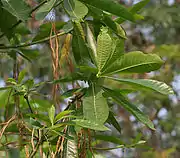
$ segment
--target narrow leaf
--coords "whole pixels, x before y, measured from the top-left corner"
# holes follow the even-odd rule
[[[130,52],[121,56],[118,60],[117,60],[109,67],[101,73],[102,75],[107,74],[113,74],[121,72],[138,73],[143,73],[153,71],[159,69],[163,63],[163,60],[158,56],[154,54],[145,54],[139,51],[134,51],[136,52]]]
[[[73,112],[72,110],[65,110],[67,111],[63,111],[58,114],[55,118],[55,122],[59,121],[60,120],[65,116]]]
[[[21,83],[25,76],[26,72],[26,70],[24,70],[20,72],[18,78],[18,83]]]
[[[109,115],[107,122],[112,125],[115,127],[113,128],[117,128],[116,129],[121,135],[121,128],[113,113],[112,113],[110,110]]]
[[[99,131],[105,131],[109,130],[107,127],[102,124],[95,123],[94,121],[89,120],[75,119],[77,120],[73,120],[76,124],[82,127],[91,129]]]
[[[74,21],[74,29],[73,34],[72,45],[72,49],[75,60],[78,65],[82,65],[87,64],[87,63],[90,58],[87,46],[85,42],[85,37],[83,29],[81,25],[81,23],[76,21],[75,23]]]
[[[156,81],[158,80],[144,79],[125,79],[119,78],[107,77],[105,78],[120,82],[125,83],[129,85],[135,86],[136,90],[139,88],[142,89],[140,88],[144,88],[156,91],[160,93],[165,95],[172,94],[174,93],[171,87],[170,87],[166,84],[162,82]]]
[[[127,39],[126,34],[123,28],[117,23],[112,20],[112,18],[106,15],[104,15],[103,22],[111,29],[113,29],[111,30],[115,32],[114,33],[118,35],[118,36],[122,38]]]
[[[124,145],[125,143],[121,140],[118,138],[113,136],[103,135],[96,135],[94,136],[96,140],[102,140],[102,141],[114,143],[120,145]]]
[[[129,10],[130,14],[131,13],[136,15],[134,15],[136,19],[137,18],[140,19],[138,18],[142,19],[143,18],[139,15],[137,14],[135,14],[147,5],[147,2],[148,4],[150,0],[143,0],[139,2],[132,6]],[[120,24],[121,22],[122,24],[125,20],[123,18],[119,17],[120,18],[116,18],[115,21]]]
[[[122,106],[133,115],[141,122],[150,128],[150,129],[155,130],[154,126],[150,119],[134,105],[131,103],[122,95],[119,92],[118,96],[117,93],[110,89],[103,87],[105,88],[103,88],[106,93],[106,95],[113,98],[115,102],[116,102]]]
[[[112,0],[79,0],[85,3],[90,5],[91,6],[95,7],[108,12],[123,18],[131,21],[134,21],[134,18],[132,14],[124,7],[118,3],[116,3]]]
[[[90,55],[94,63],[95,65],[97,61],[96,62],[97,57],[96,42],[93,34],[90,28],[86,22],[86,27],[87,37],[87,41],[89,46],[92,51],[91,51]]]
[[[54,122],[55,110],[55,109],[54,105],[52,105],[51,108],[48,109],[48,113],[50,121],[53,127]]]

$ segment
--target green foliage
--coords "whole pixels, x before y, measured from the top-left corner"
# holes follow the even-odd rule
[[[28,152],[30,158],[38,155],[39,147],[41,147],[43,154],[47,156],[51,154],[58,157],[68,156],[72,153],[77,154],[82,158],[86,152],[91,158],[97,145],[93,145],[91,137],[93,134],[93,139],[110,142],[119,145],[112,148],[108,148],[103,150],[109,150],[121,148],[131,148],[146,143],[138,136],[128,145],[118,138],[106,135],[110,130],[107,124],[112,125],[120,134],[124,127],[116,118],[114,112],[115,103],[122,107],[151,130],[155,130],[153,123],[147,114],[139,109],[135,103],[131,103],[126,95],[136,90],[152,90],[165,95],[173,94],[173,90],[166,84],[157,80],[145,79],[129,79],[123,78],[123,73],[133,74],[136,73],[144,73],[157,70],[165,63],[157,54],[146,54],[140,51],[125,52],[125,41],[127,38],[125,30],[119,24],[127,20],[134,21],[142,18],[138,13],[150,0],[143,0],[128,9],[112,0],[66,0],[62,1],[52,0],[40,2],[35,8],[31,8],[22,0],[1,0],[0,5],[0,39],[7,37],[7,41],[0,44],[0,52],[7,53],[12,59],[13,67],[10,68],[13,73],[13,77],[6,80],[6,85],[0,88],[0,107],[3,114],[1,119],[3,127],[0,133],[0,139],[7,131],[12,133],[12,138],[2,139],[2,147],[9,148],[8,143],[14,142],[19,145],[14,147],[26,152],[21,146],[30,147]],[[58,21],[41,24],[44,19],[53,8],[57,12],[57,8],[65,15],[69,17],[69,22]],[[30,32],[26,23],[28,19],[32,18],[30,14],[34,12],[37,21],[41,23],[40,27],[35,35]],[[118,88],[114,89],[110,84],[107,86],[105,81],[116,81],[133,87],[132,89],[124,88]],[[12,129],[10,127],[17,122],[17,127]],[[48,67],[52,62],[52,69]],[[35,72],[35,68],[36,66],[39,72]],[[117,77],[108,77],[115,74]],[[41,64],[36,64],[38,59]],[[121,79],[117,74],[121,73]],[[18,73],[21,68],[25,69]],[[59,40],[63,43],[59,45]],[[111,17],[116,16],[115,20]],[[41,76],[42,71],[45,75]],[[65,99],[69,98],[68,103]],[[18,25],[23,22],[23,25]]]

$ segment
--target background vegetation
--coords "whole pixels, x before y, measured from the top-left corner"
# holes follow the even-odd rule
[[[90,157],[158,158],[180,158],[180,108],[179,104],[180,94],[180,63],[180,47],[179,43],[180,39],[180,1],[160,0],[140,1],[140,2],[134,13],[132,7],[139,2],[134,0],[124,1],[116,0],[116,3],[127,8],[121,15],[117,15],[116,12],[112,12],[102,5],[101,1],[80,0],[76,7],[71,8],[72,1],[66,1],[54,0],[46,1],[0,0],[0,98],[0,157],[48,157]],[[98,116],[98,121],[93,118],[92,102],[91,91],[89,92],[87,87],[102,84],[104,78],[96,80],[97,71],[102,74],[100,70],[101,66],[103,71],[103,62],[99,62],[98,70],[91,64],[87,58],[88,54],[79,54],[82,52],[93,52],[95,48],[92,41],[96,41],[102,34],[102,39],[111,38],[119,44],[118,50],[125,52],[141,51],[148,55],[151,53],[159,56],[165,61],[159,70],[151,68],[156,71],[148,72],[147,67],[139,69],[144,73],[127,73],[115,74],[114,77],[121,79],[151,79],[160,81],[165,83],[173,88],[175,94],[170,94],[171,90],[167,88],[161,89],[154,87],[155,91],[148,91],[143,88],[136,85],[134,86],[126,81],[116,82],[112,80],[105,80],[104,87],[111,88],[116,91],[108,93],[107,89],[103,88],[103,95],[98,91],[96,95],[92,95],[100,98],[105,95],[110,111],[107,121],[105,112]],[[80,123],[71,121],[81,119],[83,103],[90,104],[90,110],[87,106],[85,118],[92,118],[91,122]],[[128,113],[126,105],[122,107],[124,99],[129,99],[128,106],[132,104],[139,108],[144,114],[140,112],[134,114],[133,107]],[[130,12],[135,16],[137,21],[133,22]],[[108,40],[103,47],[111,47]],[[143,60],[154,60],[156,57],[152,59],[148,56]],[[100,109],[105,111],[104,101]],[[124,48],[122,42],[118,43],[119,39],[125,42]],[[113,71],[113,69],[107,70],[107,74]],[[169,95],[163,95],[157,92],[158,90],[162,93]],[[158,58],[154,63],[159,64]],[[90,60],[94,63],[92,55]],[[117,23],[115,28],[113,21]],[[150,120],[153,122],[154,126],[151,124]],[[94,8],[94,2],[97,8]],[[106,132],[107,128],[111,129]],[[88,116],[88,112],[92,115]],[[94,124],[98,122],[98,126]]]

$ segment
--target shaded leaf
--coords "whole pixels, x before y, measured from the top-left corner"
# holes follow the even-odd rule
[[[162,94],[169,95],[167,94],[172,94],[174,93],[171,87],[170,87],[166,84],[162,82],[156,81],[158,80],[142,79],[124,79],[120,78],[106,77],[108,79],[114,80],[119,82],[126,83],[129,85],[136,86],[136,91],[138,88],[142,89],[140,88],[144,88],[156,91]]]
[[[132,6],[129,10],[130,14],[131,13],[136,15],[133,16],[138,19],[142,19],[142,16],[141,16],[137,14],[136,13],[142,9],[143,7],[147,5],[147,2],[148,4],[150,0],[143,0],[139,2]],[[118,23],[119,23],[119,24],[124,22],[125,20],[122,18],[120,17],[114,20]]]
[[[103,135],[96,135],[94,136],[96,140],[102,140],[107,142],[116,143],[114,144],[124,145],[125,143],[121,140],[118,138],[113,136]]]
[[[113,14],[128,20],[133,21],[134,21],[134,18],[132,14],[124,7],[118,3],[116,3],[112,0],[79,0],[85,3],[90,5],[91,6],[95,7]]]
[[[107,122],[112,125],[115,127],[113,128],[117,128],[116,129],[120,134],[121,132],[121,128],[113,113],[113,111],[112,113],[110,110],[109,115]]]
[[[43,39],[49,37],[51,32],[52,26],[52,22],[47,23],[43,24],[42,24],[39,29],[38,34],[33,38],[32,42],[38,41]],[[56,30],[58,30],[62,29],[65,25],[67,23],[63,22],[56,22],[54,23]]]
[[[88,61],[90,58],[87,46],[85,42],[85,37],[83,29],[81,25],[82,24],[78,22],[74,22],[74,29],[73,34],[72,45],[72,49],[75,60],[78,65],[83,65],[88,63]]]
[[[141,122],[150,128],[150,129],[155,130],[154,126],[150,119],[133,104],[128,101],[124,96],[119,93],[118,94],[114,91],[110,89],[104,87],[103,89],[106,93],[106,95],[113,98],[115,102],[116,102],[122,106],[133,115]]]
[[[40,125],[42,124],[38,121],[32,118],[30,118],[30,123],[33,127],[34,128],[38,129],[43,127],[43,125]]]

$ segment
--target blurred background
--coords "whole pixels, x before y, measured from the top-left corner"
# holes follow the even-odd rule
[[[121,134],[119,134],[116,130],[112,128],[113,131],[106,133],[110,135],[112,134],[121,139],[128,144],[138,139],[147,140],[145,144],[135,148],[123,149],[118,149],[105,152],[102,152],[100,157],[115,158],[180,158],[180,0],[151,0],[149,4],[141,11],[141,15],[143,15],[145,19],[134,23],[126,22],[122,25],[127,32],[128,38],[126,42],[126,51],[141,50],[146,53],[156,53],[166,62],[159,71],[141,75],[128,75],[125,77],[136,78],[149,78],[158,80],[164,82],[173,87],[175,94],[170,96],[165,96],[152,92],[133,92],[127,95],[134,104],[135,104],[144,112],[149,115],[149,116],[155,125],[156,131],[152,131],[142,125],[132,116],[123,109],[115,105],[113,109],[120,124],[122,129]],[[27,70],[29,76],[35,78],[35,82],[51,80],[52,78],[52,70],[50,49],[47,42],[43,44],[37,45],[30,48],[29,53],[34,53],[32,63],[19,58],[20,70],[25,69]],[[12,77],[13,73],[13,59],[9,56],[4,54],[0,54],[0,86],[4,86],[8,77]],[[47,16],[45,21],[53,20],[60,21],[66,21],[69,19],[61,9],[55,9]],[[39,30],[39,28],[42,23],[32,19],[28,24],[30,30],[35,36]],[[118,0],[116,1],[128,7],[138,2],[138,0]],[[0,106],[5,104],[4,96],[7,95],[5,91],[0,91]],[[61,63],[62,67],[62,71],[61,74],[66,74],[69,70],[67,63]],[[51,87],[43,87],[43,93],[47,94],[51,93]],[[98,145],[104,147],[104,146],[113,147],[113,144],[101,143]],[[108,83],[118,88],[123,87],[123,85],[117,85],[117,83]],[[65,90],[71,88],[71,85],[64,85],[61,87]],[[64,41],[64,37],[60,37],[60,47],[62,47]],[[28,0],[31,6],[35,6],[37,2]],[[22,39],[26,39],[26,33],[24,32]],[[49,103],[43,102],[44,106]],[[4,40],[1,37],[0,42]]]

